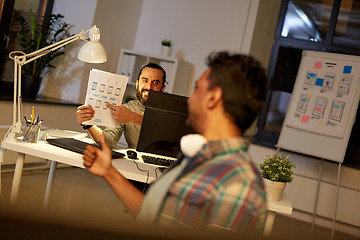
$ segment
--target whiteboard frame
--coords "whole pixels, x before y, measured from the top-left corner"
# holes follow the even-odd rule
[[[348,120],[343,138],[336,138],[318,134],[287,126],[287,121],[289,118],[288,114],[286,115],[280,134],[278,142],[276,146],[281,149],[288,150],[309,155],[320,158],[343,163],[346,151],[352,128],[355,122],[357,109],[359,104],[360,94],[360,76],[354,80],[358,81],[354,101],[349,114]],[[358,62],[358,66],[353,67],[360,67],[360,56],[356,56],[323,52],[308,51],[304,50],[302,55],[304,56],[327,59],[350,61]],[[297,79],[294,86],[294,91],[297,86],[299,73],[304,70],[304,61],[302,60],[299,67]],[[289,104],[289,108],[294,104],[293,101],[299,101],[293,97],[292,97]]]

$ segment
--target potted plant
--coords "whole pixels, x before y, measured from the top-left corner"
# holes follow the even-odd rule
[[[162,40],[161,44],[164,46],[172,47],[171,46],[171,40]]]
[[[162,55],[166,57],[169,57],[171,52],[171,40],[162,40],[161,44],[162,46]]]
[[[71,36],[68,31],[69,24],[65,23],[63,20],[64,16],[60,14],[50,14],[44,16],[39,24],[36,23],[35,17],[31,10],[29,12],[30,23],[24,17],[20,16],[20,24],[21,28],[17,35],[20,44],[24,53],[31,53],[45,47]],[[54,68],[56,67],[50,63],[57,57],[64,54],[64,48],[61,48],[22,66],[22,96],[30,98],[35,98],[40,87],[42,79],[42,74],[44,74],[44,69],[49,68]]]
[[[283,191],[287,183],[291,182],[293,179],[292,175],[293,173],[292,169],[297,166],[289,160],[290,156],[286,156],[282,153],[281,155],[275,154],[271,156],[266,156],[263,162],[259,164],[261,174],[264,179],[265,184],[267,193],[268,200],[273,201],[279,201],[281,197]]]

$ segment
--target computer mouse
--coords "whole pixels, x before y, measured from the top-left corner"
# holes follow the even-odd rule
[[[132,150],[129,150],[125,153],[127,153],[127,157],[130,159],[137,159],[137,153],[136,152]]]

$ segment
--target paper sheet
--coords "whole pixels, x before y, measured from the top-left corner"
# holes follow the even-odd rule
[[[106,103],[109,103],[117,105],[121,105],[128,81],[128,77],[103,71],[96,69],[92,69],[90,72],[87,91],[85,101],[85,105],[91,105],[95,111],[95,115],[93,119],[84,122],[84,124],[89,125],[98,125],[102,126],[115,127],[116,123],[111,114],[109,109],[106,107]]]
[[[359,80],[360,71],[357,65],[359,63],[350,61],[331,59],[324,59],[305,56],[302,61],[294,88],[292,94],[292,101],[290,103],[285,124],[290,127],[299,129],[326,136],[343,139],[348,122],[349,115],[355,101],[356,90]]]

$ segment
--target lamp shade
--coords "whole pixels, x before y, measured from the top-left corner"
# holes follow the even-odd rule
[[[99,28],[95,27],[96,28],[91,29],[89,33],[89,35],[90,41],[86,42],[82,47],[79,52],[77,58],[82,61],[84,62],[93,63],[103,63],[107,61],[107,58],[106,53],[104,48],[100,42],[100,32]]]

